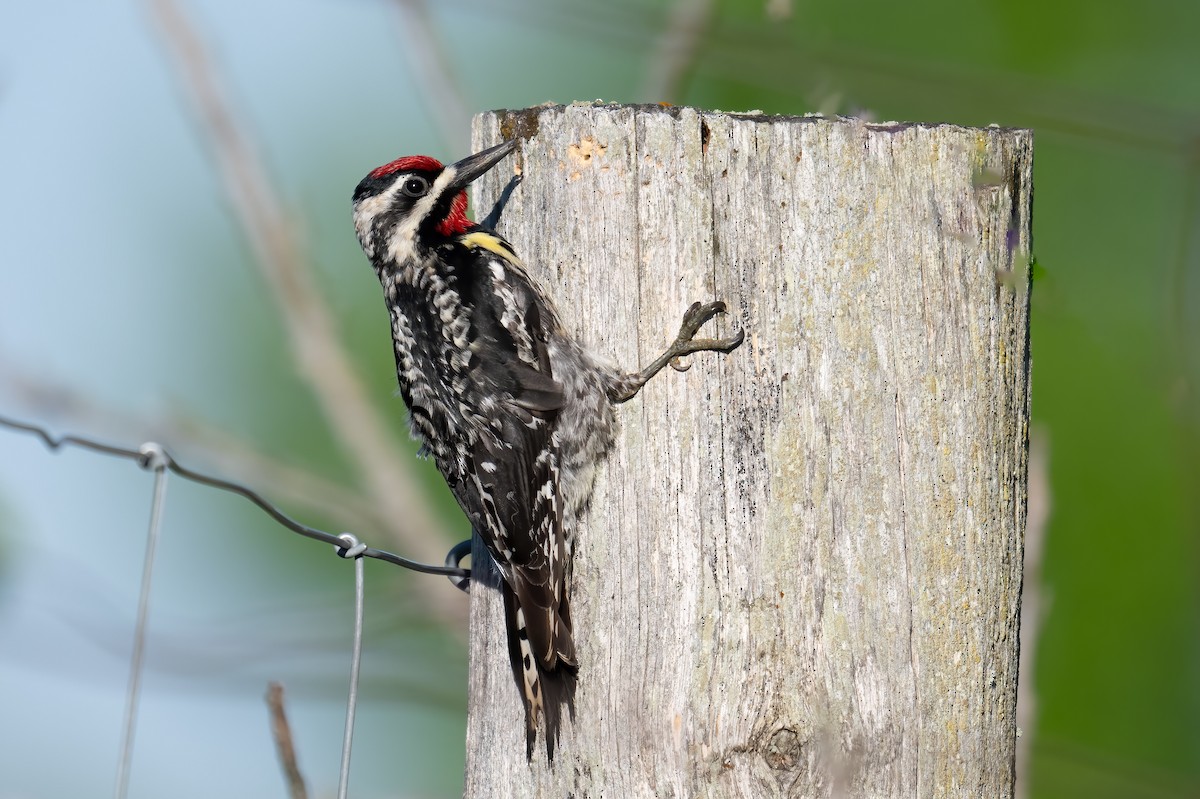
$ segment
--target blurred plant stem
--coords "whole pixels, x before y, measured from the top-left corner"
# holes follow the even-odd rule
[[[437,122],[443,139],[453,151],[465,154],[470,142],[471,115],[460,83],[455,76],[453,62],[435,28],[428,4],[422,0],[394,0],[401,19],[401,51],[406,57],[413,73],[417,76],[416,87]]]
[[[401,450],[377,409],[373,406],[339,338],[334,319],[316,286],[312,266],[302,250],[302,227],[290,218],[248,134],[230,107],[203,42],[174,0],[148,0],[148,5],[191,104],[202,137],[217,165],[235,216],[252,247],[266,283],[275,295],[298,374],[311,390],[335,438],[346,453],[394,545],[416,559],[436,563],[444,559],[446,543],[453,538],[421,492],[410,461],[396,456]],[[435,580],[415,579],[409,583],[430,614],[460,629],[465,618],[465,603],[450,600],[449,588]]]
[[[678,0],[671,6],[666,26],[660,35],[639,94],[640,98],[648,102],[666,102],[680,105],[684,94],[686,77],[698,58],[701,43],[711,23],[715,10],[715,0]]]

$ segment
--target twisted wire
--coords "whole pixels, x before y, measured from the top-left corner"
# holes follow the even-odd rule
[[[239,495],[253,503],[283,527],[295,533],[341,549],[346,548],[345,540],[338,535],[305,525],[293,519],[251,488],[231,481],[196,471],[183,465],[164,448],[151,451],[149,445],[136,449],[109,444],[74,434],[56,436],[39,425],[0,415],[0,426],[31,434],[39,438],[49,450],[57,452],[66,447],[73,447],[135,462],[143,469],[155,468],[154,458],[161,458],[165,469],[191,482]],[[446,565],[435,565],[418,562],[381,549],[366,547],[360,555],[390,563],[416,572],[446,576],[458,587],[465,589],[465,583],[470,579],[470,571],[457,565],[463,555],[453,561],[448,557]],[[462,552],[460,544],[451,553]]]

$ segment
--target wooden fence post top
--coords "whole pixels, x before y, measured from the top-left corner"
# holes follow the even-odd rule
[[[507,659],[499,595],[481,580],[473,586],[466,795],[472,797],[1011,796],[1012,789],[1030,368],[1028,341],[1032,134],[1026,130],[721,113],[653,106],[575,104],[484,113],[475,119],[475,149],[520,136],[517,183],[505,164],[478,182],[473,199],[480,218],[503,196],[497,227],[556,303],[565,324],[591,351],[633,369],[670,341],[688,304],[721,298],[731,310],[712,335],[743,327],[747,343],[730,355],[699,354],[686,373],[663,373],[618,412],[621,428],[579,533],[572,602],[580,669],[575,723],[567,725],[552,768],[541,751],[526,763],[523,714]]]

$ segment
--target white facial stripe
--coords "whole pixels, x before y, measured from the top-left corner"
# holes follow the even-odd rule
[[[370,234],[376,218],[390,207],[396,193],[401,188],[401,183],[397,181],[385,191],[377,195],[360,200],[354,207],[354,222],[357,236],[363,247],[368,247],[370,243]]]
[[[442,195],[447,187],[456,177],[457,170],[450,166],[445,168],[432,185],[426,195],[417,202],[401,224],[396,228],[389,242],[388,256],[397,263],[402,263],[412,254],[413,242],[417,228],[421,222],[426,217]],[[403,180],[397,180],[395,184],[386,194],[391,197],[402,184]]]

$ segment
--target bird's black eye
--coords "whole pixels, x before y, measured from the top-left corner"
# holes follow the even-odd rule
[[[429,187],[428,181],[421,177],[413,175],[405,179],[402,188],[403,193],[410,197],[417,198],[423,196],[427,191]]]

